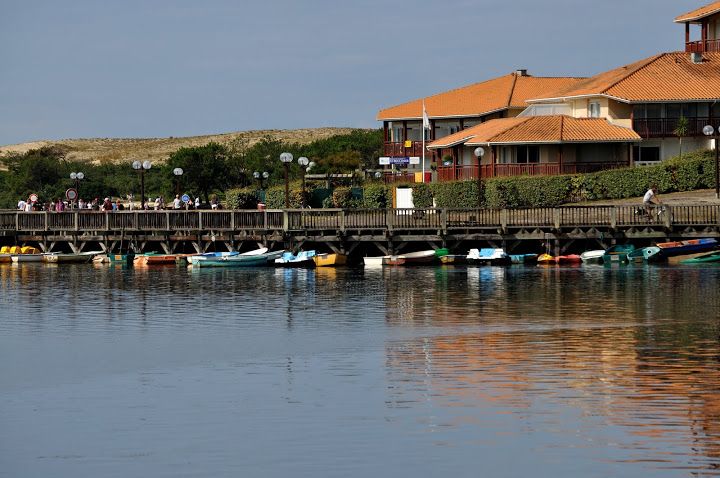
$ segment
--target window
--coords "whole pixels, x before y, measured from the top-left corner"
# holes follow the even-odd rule
[[[539,146],[517,146],[516,151],[516,163],[539,163]]]
[[[393,136],[392,141],[395,142],[400,142],[404,141],[403,132],[403,128],[401,127],[397,127],[393,128]]]
[[[643,147],[633,146],[633,157],[634,161],[660,161],[660,147]]]
[[[600,116],[600,103],[594,101],[589,103],[588,110],[588,117],[593,118],[599,118]]]

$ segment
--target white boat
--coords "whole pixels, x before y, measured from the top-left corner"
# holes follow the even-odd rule
[[[417,252],[402,254],[396,257],[401,260],[401,264],[407,265],[412,264],[418,264],[434,262],[437,258],[435,250],[426,250]]]
[[[479,249],[471,249],[466,257],[466,261],[470,264],[491,265],[510,265],[512,261],[509,255],[501,248],[483,248]]]
[[[262,255],[268,253],[268,248],[264,247],[258,249],[246,252],[241,254],[235,251],[227,252],[217,252],[194,255],[187,258],[189,264],[193,265],[199,262],[210,260],[215,261],[217,260],[240,256],[244,257]]]
[[[583,263],[592,264],[601,264],[605,261],[603,257],[606,251],[604,250],[590,250],[584,252],[580,254],[581,259]]]
[[[391,256],[376,256],[374,257],[364,257],[363,260],[365,266],[376,267],[378,267],[384,265],[385,263]]]

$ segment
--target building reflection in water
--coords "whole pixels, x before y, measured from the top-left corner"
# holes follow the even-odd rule
[[[600,419],[604,426],[619,427],[630,437],[624,444],[630,461],[648,461],[660,467],[715,470],[720,466],[720,400],[719,347],[720,293],[717,288],[718,271],[661,267],[560,269],[555,267],[531,269],[499,268],[440,268],[429,270],[398,269],[387,272],[387,323],[394,327],[415,330],[414,338],[389,341],[386,346],[389,407],[402,407],[431,398],[435,406],[476,409],[494,406],[497,413],[519,416],[546,415],[552,427],[562,427],[562,418],[547,410],[555,405],[574,408],[587,419],[588,429],[578,432],[592,437],[594,420]],[[468,418],[464,426],[481,426]],[[686,455],[676,450],[690,450]]]

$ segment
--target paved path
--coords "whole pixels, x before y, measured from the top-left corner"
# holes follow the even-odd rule
[[[663,203],[670,205],[718,205],[720,202],[716,197],[714,189],[700,190],[667,194],[659,194],[658,196]],[[568,204],[566,205],[587,206],[616,205],[642,205],[642,197],[636,198],[631,198],[615,200],[609,200],[589,201],[578,203]]]

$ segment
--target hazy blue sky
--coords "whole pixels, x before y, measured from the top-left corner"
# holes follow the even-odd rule
[[[253,129],[280,129],[329,126],[376,127],[375,114],[381,108],[525,68],[537,76],[589,75],[661,52],[683,49],[684,28],[671,22],[673,18],[710,0],[322,0],[202,1],[0,0],[0,145],[33,140],[88,137],[151,137],[195,135]]]

